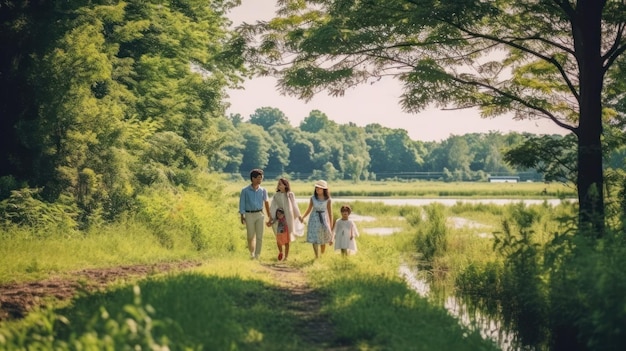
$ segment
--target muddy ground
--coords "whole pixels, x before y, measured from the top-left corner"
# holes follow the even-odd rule
[[[121,266],[117,267],[97,269],[85,269],[61,276],[39,281],[0,285],[0,321],[20,319],[25,317],[27,313],[36,307],[42,307],[55,300],[63,301],[68,300],[81,292],[93,292],[103,288],[110,283],[132,277],[142,277],[158,273],[188,268],[200,265],[193,262],[179,262],[177,263],[165,263],[150,265]]]
[[[102,289],[112,282],[123,280],[127,278],[139,278],[153,274],[199,266],[199,263],[189,262],[167,263],[152,265],[123,266],[110,268],[81,270],[59,277],[55,277],[45,280],[33,282],[0,285],[0,321],[20,319],[26,316],[29,311],[36,307],[42,307],[56,300],[68,300],[82,292],[92,292]],[[334,340],[334,329],[331,323],[320,313],[322,296],[310,287],[303,272],[284,263],[260,263],[259,270],[269,272],[282,289],[286,290],[290,295],[287,308],[299,317],[298,330],[302,331],[301,338],[315,348],[330,351],[343,351],[351,349],[349,345],[342,345]]]

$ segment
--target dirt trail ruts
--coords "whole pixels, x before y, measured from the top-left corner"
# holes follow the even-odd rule
[[[162,263],[150,265],[143,265],[123,266],[108,268],[83,269],[68,274],[39,281],[20,283],[6,284],[0,285],[0,321],[20,319],[25,317],[27,313],[36,307],[43,307],[52,299],[63,301],[70,299],[80,292],[93,292],[104,287],[109,283],[129,277],[141,277],[163,272],[199,266],[201,263],[191,262],[177,262],[175,263]]]
[[[74,297],[80,292],[93,292],[105,287],[110,283],[130,277],[142,277],[167,271],[184,269],[199,266],[197,262],[178,262],[149,265],[140,265],[95,269],[85,269],[60,276],[38,281],[0,285],[0,321],[21,319],[35,307],[42,307],[56,299],[62,301],[69,300]],[[262,268],[270,273],[280,288],[285,290],[289,296],[287,308],[297,316],[299,321],[295,329],[299,331],[299,336],[314,349],[329,351],[346,351],[354,348],[336,344],[333,325],[321,312],[321,305],[322,297],[320,293],[311,288],[303,271],[280,262],[276,263],[261,264]]]
[[[287,307],[291,311],[298,317],[299,323],[296,327],[301,338],[312,346],[320,350],[331,351],[341,351],[354,350],[351,346],[336,345],[333,325],[321,312],[322,297],[320,293],[311,288],[307,281],[305,274],[299,269],[287,265],[283,263],[262,264],[272,275],[281,288],[286,290],[290,296]]]

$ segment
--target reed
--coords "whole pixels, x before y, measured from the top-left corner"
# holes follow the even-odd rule
[[[332,196],[345,197],[420,197],[424,198],[443,197],[459,197],[470,198],[474,197],[487,198],[576,198],[576,192],[574,188],[564,183],[550,183],[530,182],[508,183],[470,182],[412,181],[403,182],[379,181],[367,181],[355,182],[344,180],[329,181],[329,186]],[[294,180],[289,182],[297,196],[311,196],[313,192],[313,181]],[[225,187],[224,192],[231,195],[238,194],[242,187],[246,185],[247,181],[242,180],[237,182],[229,181]],[[276,179],[265,179],[262,185],[272,193],[275,191]]]

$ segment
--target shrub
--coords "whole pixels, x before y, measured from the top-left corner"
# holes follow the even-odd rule
[[[78,227],[76,220],[78,214],[78,210],[76,206],[69,197],[61,196],[56,202],[52,203],[45,202],[38,198],[41,189],[22,188],[24,189],[12,191],[10,197],[0,202],[0,222],[8,222],[32,228],[41,235],[54,232],[61,231],[68,233],[75,232]]]
[[[432,262],[435,257],[442,256],[447,250],[447,239],[448,229],[446,226],[446,218],[443,205],[439,204],[432,204],[424,208],[426,216],[426,221],[421,225],[419,225],[419,220],[413,215],[409,221],[412,225],[417,224],[416,248],[422,254],[424,259],[429,262]]]
[[[50,310],[41,311],[38,315],[33,317],[38,319],[37,323],[33,324],[31,328],[6,328],[0,329],[0,347],[4,350],[153,350],[189,350],[200,349],[199,345],[193,345],[185,340],[185,335],[176,323],[168,319],[160,320],[155,317],[155,310],[149,305],[142,305],[139,286],[135,286],[133,303],[124,306],[121,313],[114,318],[102,307],[98,311],[88,323],[85,331],[81,334],[72,333],[67,341],[56,339],[57,330],[60,325],[69,325],[70,321],[64,317],[56,314]]]

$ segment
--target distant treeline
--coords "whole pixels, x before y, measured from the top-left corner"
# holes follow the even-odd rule
[[[264,168],[268,177],[272,178],[287,173],[292,179],[348,179],[355,180],[420,179],[451,181],[485,181],[491,176],[519,176],[521,181],[544,181],[542,170],[557,167],[548,163],[567,163],[567,159],[575,156],[575,145],[571,136],[551,135],[540,135],[513,132],[506,134],[496,132],[453,135],[440,142],[427,142],[412,140],[405,129],[391,129],[378,124],[369,124],[362,128],[353,123],[339,124],[331,120],[321,111],[313,110],[297,127],[293,127],[281,109],[270,107],[258,108],[247,120],[238,114],[229,116],[223,124],[223,131],[231,136],[224,148],[224,159],[214,159],[211,165],[215,171],[240,174],[246,178],[249,169],[256,167]],[[624,148],[617,148],[612,150],[604,165],[618,170],[624,167]],[[524,159],[519,154],[531,154],[523,147],[532,149],[538,153],[537,167],[515,166],[529,162],[509,163],[507,159]],[[569,179],[566,172],[561,172],[563,181]],[[531,138],[535,144],[526,144]]]

